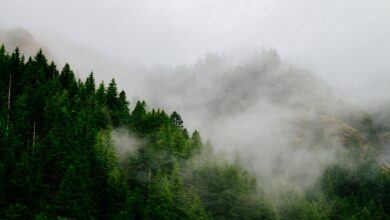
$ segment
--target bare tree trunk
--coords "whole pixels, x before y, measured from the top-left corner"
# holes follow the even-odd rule
[[[149,167],[148,174],[148,184],[150,188],[151,174],[151,170]]]
[[[33,153],[34,151],[35,144],[36,134],[36,124],[34,121],[33,126],[33,135],[32,148]]]
[[[10,72],[9,78],[9,82],[8,97],[8,108],[7,123],[7,130],[9,129],[10,119],[11,102],[11,92],[12,80],[12,76]]]

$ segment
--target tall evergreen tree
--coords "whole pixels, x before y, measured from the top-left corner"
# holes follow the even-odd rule
[[[59,78],[60,82],[64,89],[70,90],[76,83],[75,77],[73,72],[70,68],[69,64],[67,63],[66,63],[62,70],[60,75]]]
[[[170,117],[171,117],[171,120],[173,124],[174,125],[179,128],[181,129],[185,128],[183,126],[183,121],[180,115],[175,111],[173,112],[172,113]]]
[[[106,98],[106,103],[109,109],[114,111],[115,110],[117,109],[119,104],[117,88],[116,83],[114,79],[112,79],[107,89]]]
[[[169,182],[167,176],[159,171],[154,178],[151,184],[149,193],[148,202],[147,217],[151,219],[167,219],[165,220],[173,219],[174,215],[173,208],[173,192],[171,191]]]
[[[102,106],[104,106],[106,103],[106,94],[104,82],[102,81],[99,85],[99,86],[96,92],[96,99],[98,103]]]
[[[92,71],[89,76],[87,78],[85,84],[86,90],[88,95],[89,94],[95,94],[95,81]]]

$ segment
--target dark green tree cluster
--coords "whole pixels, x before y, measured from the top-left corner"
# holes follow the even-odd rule
[[[198,169],[194,172],[191,180],[198,190],[201,199],[205,205],[207,211],[216,219],[278,219],[278,214],[275,208],[265,197],[263,193],[258,186],[256,179],[247,172],[234,165],[228,164],[209,164]]]
[[[2,45],[0,49],[0,219],[58,219],[62,218],[79,219],[389,219],[390,174],[376,163],[375,155],[366,152],[364,156],[354,151],[358,148],[350,148],[345,164],[341,163],[327,169],[314,190],[286,190],[277,201],[270,199],[251,174],[242,168],[239,157],[235,164],[217,161],[210,142],[203,142],[198,131],[189,134],[180,115],[176,111],[169,114],[159,109],[147,109],[145,101],[138,101],[131,110],[124,91],[119,92],[114,78],[107,86],[102,82],[97,87],[92,73],[83,81],[77,78],[68,63],[59,71],[53,62],[49,63],[41,50],[35,57],[26,59],[16,50],[9,54]],[[131,151],[119,157],[111,131],[119,128],[128,132],[129,137],[139,142]]]
[[[105,130],[109,130],[112,126],[127,125],[129,118],[128,102],[122,100],[124,95],[118,95],[114,81],[100,94],[95,91],[95,82],[92,74],[83,82],[76,79],[73,72],[67,63],[60,73],[53,62],[49,64],[41,50],[34,58],[26,60],[17,49],[11,54],[7,54],[3,46],[0,50],[0,85],[1,90],[0,99],[0,123],[1,127],[0,138],[1,195],[1,215],[6,218],[19,217],[23,218],[32,216],[42,213],[49,216],[60,216],[85,218],[97,215],[106,216],[114,213],[122,207],[126,197],[125,185],[119,174],[114,176],[117,161],[109,145],[101,140]],[[100,99],[99,95],[104,95],[104,99]],[[106,202],[111,200],[116,200],[110,203]]]
[[[195,166],[193,158],[199,157],[201,153],[206,152],[211,156],[212,152],[210,144],[204,144],[198,131],[194,131],[190,137],[184,126],[182,120],[177,111],[168,116],[164,111],[158,110],[147,111],[145,102],[138,101],[131,114],[129,127],[132,133],[143,140],[142,147],[138,148],[136,153],[129,156],[123,170],[125,170],[129,191],[129,195],[126,205],[126,210],[119,215],[122,217],[142,219],[256,219],[260,216],[270,219],[277,219],[276,212],[264,197],[258,197],[259,189],[255,178],[245,171],[235,166],[226,165],[215,168],[213,163],[206,163],[199,167]],[[233,197],[228,197],[223,203],[208,202],[214,198],[203,197],[204,193],[214,195],[224,201],[224,195],[228,190]],[[207,187],[210,182],[221,183],[220,187]],[[225,209],[225,213],[213,212],[217,209]],[[227,173],[226,169],[232,169],[232,173]]]
[[[350,152],[351,155],[344,156],[344,162],[328,168],[322,176],[321,187],[321,191],[326,195],[330,202],[329,217],[335,219],[390,219],[390,172],[377,164],[376,156],[374,157],[375,152],[366,152],[365,157],[355,157],[360,154]]]
[[[11,219],[45,219],[49,218],[102,219],[112,218],[118,219],[239,219],[246,215],[245,210],[251,210],[245,219],[254,219],[260,216],[268,216],[274,218],[274,211],[261,199],[254,198],[252,193],[257,193],[256,181],[246,172],[234,167],[220,168],[203,168],[193,176],[194,181],[190,181],[192,173],[193,158],[202,153],[204,148],[211,152],[209,143],[205,147],[197,130],[190,136],[184,127],[182,118],[176,111],[169,115],[161,110],[147,110],[145,101],[138,101],[131,111],[124,91],[119,92],[114,78],[107,86],[102,82],[97,87],[92,73],[83,81],[76,79],[71,67],[67,64],[59,72],[53,62],[49,63],[41,50],[35,57],[26,59],[16,50],[9,55],[3,45],[0,49],[0,218]],[[115,144],[110,132],[117,127],[126,128],[132,136],[143,141],[139,147],[120,161],[115,151]],[[210,202],[211,198],[204,195],[203,190],[223,199],[228,190],[232,190],[224,202]],[[224,185],[221,189],[205,182],[203,187],[202,181],[210,181],[211,178]],[[214,211],[218,208],[227,212]]]

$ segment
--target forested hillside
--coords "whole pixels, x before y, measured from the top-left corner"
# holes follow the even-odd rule
[[[160,109],[149,109],[144,101],[138,101],[131,110],[125,92],[118,90],[114,79],[107,85],[102,82],[97,85],[92,72],[84,81],[77,78],[68,63],[60,70],[39,51],[34,58],[24,58],[17,49],[9,54],[2,45],[0,52],[0,218],[9,219],[199,219],[390,219],[390,171],[376,161],[382,147],[378,138],[381,134],[368,123],[369,137],[362,145],[358,135],[344,135],[347,148],[336,156],[338,162],[327,168],[311,188],[291,187],[280,188],[277,197],[261,184],[262,180],[257,178],[244,168],[239,158],[231,162],[218,155],[209,141],[202,140],[199,131],[189,133],[183,125],[183,120],[177,112],[168,113]],[[117,144],[112,135],[118,128],[138,143],[129,151],[118,153]],[[352,128],[345,126],[345,130],[351,133]]]

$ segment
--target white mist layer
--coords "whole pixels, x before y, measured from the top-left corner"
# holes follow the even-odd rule
[[[113,142],[113,146],[120,162],[124,162],[132,155],[136,155],[137,151],[144,143],[143,141],[130,134],[127,128],[117,128],[112,130],[111,135]]]
[[[232,51],[228,53],[209,54],[199,60],[193,65],[172,67],[162,66],[152,66],[148,67],[117,62],[96,53],[85,47],[81,47],[64,41],[68,46],[68,52],[62,54],[60,49],[65,46],[52,46],[54,42],[49,43],[50,57],[61,65],[67,61],[74,67],[81,78],[89,73],[89,68],[94,70],[97,80],[103,79],[107,82],[110,78],[115,77],[121,89],[125,89],[133,104],[138,99],[145,99],[149,106],[162,108],[171,111],[175,110],[181,114],[185,124],[191,130],[198,129],[204,139],[210,139],[217,150],[221,150],[229,153],[238,151],[242,161],[242,165],[254,172],[265,185],[281,184],[290,185],[298,184],[303,187],[309,187],[315,182],[325,168],[335,162],[336,153],[343,150],[341,133],[344,125],[336,121],[347,119],[351,112],[359,118],[364,118],[365,113],[358,109],[345,103],[337,98],[323,80],[307,71],[281,62],[276,51],[254,50],[244,51]],[[121,158],[130,153],[134,153],[140,141],[128,136],[126,130],[113,130],[113,137],[117,151]],[[24,31],[15,33],[26,37],[19,37],[25,42],[34,42],[33,48],[37,48],[36,41]],[[31,44],[25,43],[22,49],[29,48]],[[358,120],[348,120],[353,126]],[[9,39],[13,38],[14,35],[2,35]],[[9,40],[11,46],[19,43]]]
[[[199,61],[194,65],[166,70],[154,70],[154,74],[148,76],[144,94],[145,99],[154,106],[174,109],[182,114],[186,127],[200,130],[203,137],[210,139],[217,150],[233,153],[238,150],[243,165],[260,177],[260,181],[267,185],[282,184],[296,184],[306,188],[313,185],[324,169],[335,162],[335,153],[345,150],[341,142],[341,128],[332,124],[325,116],[339,118],[344,116],[349,111],[348,106],[334,96],[330,88],[319,78],[305,70],[282,64],[276,52],[271,50],[248,54],[238,59],[230,54],[214,55],[210,54]]]

